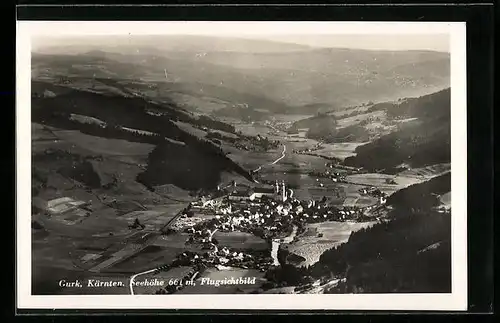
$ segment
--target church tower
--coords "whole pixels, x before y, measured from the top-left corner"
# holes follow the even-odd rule
[[[282,201],[285,202],[287,198],[286,196],[286,192],[285,183],[286,182],[282,181]]]

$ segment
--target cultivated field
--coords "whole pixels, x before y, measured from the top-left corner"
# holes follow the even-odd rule
[[[348,175],[346,180],[350,183],[354,183],[363,186],[372,186],[376,187],[381,191],[389,195],[401,189],[414,184],[422,182],[424,180],[419,178],[395,175],[391,175],[376,173],[368,173],[366,174],[360,174]],[[387,184],[386,181],[388,179],[393,179],[397,184]]]
[[[376,187],[385,193],[389,195],[399,190],[414,184],[423,182],[450,171],[450,164],[438,164],[436,165],[403,171],[395,175],[391,175],[378,173],[358,174],[348,175],[345,179],[350,183],[367,186],[372,186]],[[386,180],[394,179],[396,184],[388,184]]]
[[[68,142],[98,154],[107,155],[115,155],[119,156],[126,155],[140,155],[147,156],[154,147],[153,145],[142,143],[131,142],[119,139],[111,139],[93,136],[82,133],[78,131],[68,130],[61,130],[53,132],[57,137]]]
[[[262,165],[265,165],[271,163],[275,160],[281,155],[282,149],[281,147],[275,150],[267,152],[257,152],[239,151],[228,155],[229,158],[243,167],[249,170],[253,170]]]
[[[398,176],[417,177],[417,178],[428,179],[441,175],[451,170],[451,163],[440,163],[442,164],[437,164],[430,166],[420,168],[416,168],[404,171],[398,174]]]
[[[282,244],[281,247],[306,259],[300,266],[306,266],[311,265],[317,262],[321,254],[328,249],[332,248],[339,244],[346,242],[352,232],[373,225],[373,222],[356,223],[328,221],[328,222],[308,224],[305,232],[298,236],[297,235],[298,240],[289,244]]]
[[[119,217],[131,223],[137,218],[140,222],[145,225],[145,229],[150,230],[159,230],[169,221],[173,218],[185,207],[185,203],[176,203],[178,204],[165,205],[160,208],[153,210],[142,210],[130,212]]]
[[[119,272],[132,274],[138,272],[149,270],[161,265],[170,264],[175,259],[177,255],[183,252],[187,248],[162,247],[155,245],[148,245],[142,250],[118,262],[105,271],[112,272]]]
[[[260,135],[266,137],[264,136],[268,136],[271,131],[269,127],[255,123],[253,124],[242,123],[238,123],[240,124],[235,124],[235,127],[236,131],[241,131],[242,135],[255,136]]]
[[[31,139],[34,146],[35,142],[45,140],[55,140],[59,139],[50,131],[50,128],[40,124],[36,123],[31,123]]]
[[[179,127],[179,128],[187,133],[188,133],[199,138],[202,138],[206,136],[207,132],[202,130],[195,127],[190,124],[184,122],[178,121],[173,123]]]
[[[361,113],[366,111],[372,106],[367,106],[369,105],[365,106],[361,106],[349,107],[345,109],[338,110],[334,112],[328,113],[339,118],[340,118],[344,117],[351,113],[356,112],[361,114]]]
[[[366,142],[342,142],[344,143],[324,144],[323,145],[324,148],[314,151],[315,154],[329,158],[338,158],[343,160],[348,157],[356,155],[355,150],[357,147],[366,144]]]
[[[261,250],[265,250],[269,248],[268,243],[264,240],[250,233],[233,231],[235,232],[223,232],[217,231],[213,236],[218,242],[220,246],[227,247],[231,249],[244,249]]]
[[[230,104],[229,103],[219,99],[209,97],[192,95],[184,93],[176,92],[169,92],[168,94],[171,99],[176,102],[179,106],[184,108],[190,111],[199,111],[205,113],[211,113],[226,107]]]
[[[381,121],[385,120],[386,116],[384,111],[376,111],[372,112],[356,115],[355,116],[338,119],[337,123],[339,128],[342,128],[350,126],[355,125],[365,120],[368,120],[373,119],[377,121]]]

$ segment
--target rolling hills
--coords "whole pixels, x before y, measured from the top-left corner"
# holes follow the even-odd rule
[[[372,142],[356,148],[357,155],[347,158],[344,162],[349,165],[366,168],[370,170],[377,170],[384,169],[388,171],[404,163],[412,167],[419,167],[451,161],[451,116],[450,88],[433,94],[404,101],[397,104],[385,105],[385,109],[391,118],[418,118],[414,122],[404,123],[395,131]]]
[[[48,97],[33,97],[32,102],[32,121],[45,126],[76,131],[92,136],[134,142],[152,144],[156,147],[148,156],[146,169],[138,177],[138,181],[148,187],[172,184],[182,189],[191,190],[213,188],[219,183],[222,172],[229,172],[252,181],[251,175],[225,155],[219,147],[211,142],[181,128],[176,122],[187,124],[194,128],[203,126],[212,129],[232,130],[230,126],[206,117],[197,118],[171,105],[162,105],[151,102],[139,97],[127,97],[111,94],[107,95],[74,89],[65,89],[58,92],[58,86],[47,84],[48,88],[61,94]],[[39,90],[43,88],[43,83],[39,82],[33,87]],[[147,113],[151,110],[159,111],[160,115]],[[195,163],[201,161],[205,164],[201,167]],[[194,163],[192,167],[185,168],[190,162]],[[181,173],[180,166],[187,171]],[[75,114],[81,118],[74,118]]]
[[[234,105],[246,104],[252,109],[266,110],[270,113],[282,113],[313,114],[319,111],[337,109],[350,105],[371,101],[379,102],[405,97],[413,97],[431,93],[449,86],[449,54],[429,51],[376,51],[352,49],[321,48],[267,41],[257,41],[241,39],[217,39],[198,36],[196,44],[189,39],[183,40],[178,37],[153,37],[156,42],[138,37],[135,43],[119,46],[115,44],[87,46],[67,45],[61,48],[46,49],[43,54],[33,54],[33,68],[40,74],[49,65],[58,73],[68,72],[83,76],[112,77],[146,79],[159,85],[164,93],[170,92],[181,94],[174,97],[179,105],[196,106],[197,111],[204,112],[204,101],[207,105],[214,100],[221,102],[220,108],[230,108]]]

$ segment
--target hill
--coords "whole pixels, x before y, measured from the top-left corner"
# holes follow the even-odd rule
[[[234,128],[206,117],[195,118],[172,105],[163,105],[148,101],[139,97],[125,97],[112,94],[101,94],[72,89],[59,95],[48,97],[32,97],[32,121],[47,126],[55,127],[59,129],[77,130],[88,135],[111,139],[118,139],[134,142],[153,144],[157,147],[149,154],[144,174],[138,177],[139,181],[150,188],[155,185],[172,184],[187,190],[216,187],[220,179],[221,172],[230,172],[251,180],[251,175],[226,156],[218,146],[178,126],[178,122],[189,125],[194,129],[204,127],[226,131]],[[88,162],[78,166],[77,172],[96,173]],[[203,163],[205,165],[194,165],[192,171],[180,172],[179,165],[184,169],[190,161]],[[34,88],[40,89],[44,86],[38,82]],[[159,111],[159,114],[151,114],[150,111]],[[68,176],[74,177],[73,173],[67,171]],[[87,120],[91,122],[82,122],[82,117]],[[157,152],[166,153],[165,157]],[[74,114],[81,118],[73,118]],[[167,159],[168,163],[160,159]]]
[[[372,51],[352,49],[319,49],[285,44],[280,50],[281,43],[266,42],[257,44],[249,40],[226,41],[218,38],[215,44],[210,44],[211,38],[202,38],[197,42],[187,39],[183,41],[176,38],[171,41],[167,38],[155,45],[118,45],[96,48],[96,44],[87,46],[67,46],[51,54],[33,55],[33,67],[41,74],[47,66],[58,67],[54,72],[85,73],[89,76],[110,77],[120,75],[121,78],[147,79],[157,83],[167,83],[178,92],[207,105],[214,99],[228,102],[229,106],[233,104],[246,104],[253,109],[264,109],[274,113],[282,113],[285,109],[288,113],[313,114],[328,106],[333,109],[369,101],[385,101],[399,98],[428,94],[449,86],[449,54],[426,51]],[[204,104],[197,104],[199,110],[203,111]],[[232,49],[218,49],[227,47]],[[165,69],[168,75],[166,80]]]
[[[370,143],[356,148],[356,156],[349,157],[344,161],[347,165],[365,168],[372,171],[385,169],[387,172],[404,163],[412,167],[421,167],[444,162],[450,162],[451,154],[451,124],[450,113],[451,109],[450,98],[450,90],[448,89],[436,93],[418,98],[406,100],[400,103],[384,105],[387,114],[397,119],[406,118],[418,118],[415,122],[401,124],[397,130]]]
[[[394,208],[389,215],[390,220],[352,233],[347,243],[324,252],[319,261],[311,270],[312,275],[334,274],[346,278],[345,282],[332,289],[329,293],[386,293],[397,292],[402,293],[429,292],[446,293],[451,291],[451,213],[439,213],[434,209],[438,204],[434,195],[451,190],[450,173],[442,176],[397,192],[388,201]]]

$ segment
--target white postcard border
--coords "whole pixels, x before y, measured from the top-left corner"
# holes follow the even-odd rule
[[[16,202],[17,206],[16,221],[16,234],[17,308],[22,309],[272,309],[283,310],[287,309],[366,310],[418,310],[431,311],[467,309],[467,188],[466,141],[467,137],[466,118],[466,60],[465,23],[459,22],[268,22],[121,22],[17,21],[16,68],[16,146]],[[31,296],[31,176],[30,172],[31,166],[31,63],[30,38],[35,35],[65,36],[74,35],[102,35],[104,34],[126,35],[181,34],[204,35],[311,34],[423,34],[446,33],[450,34],[451,74],[451,122],[452,231],[452,294],[316,294],[274,295],[265,294],[247,295],[77,295]]]

